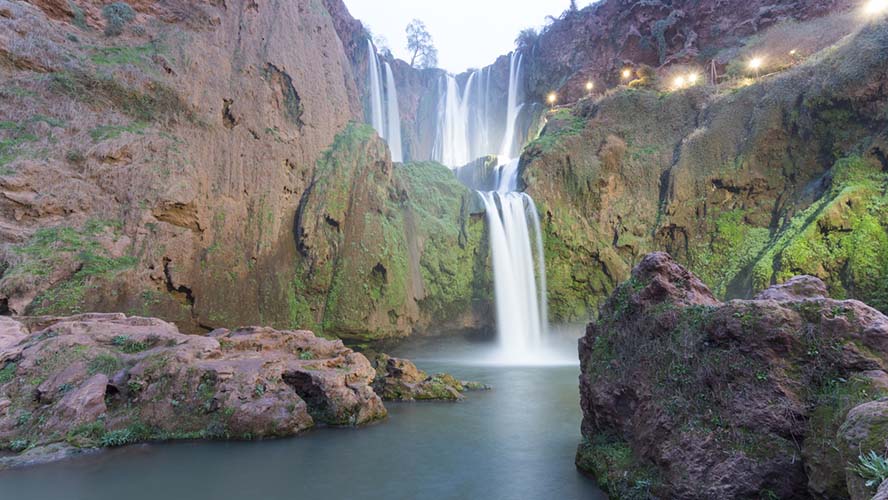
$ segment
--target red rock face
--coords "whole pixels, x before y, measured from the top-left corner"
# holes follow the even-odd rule
[[[528,83],[530,92],[541,101],[547,92],[558,89],[566,101],[572,101],[586,94],[585,83],[589,81],[612,85],[620,82],[620,73],[623,67],[644,64],[654,67],[689,61],[708,62],[720,49],[739,46],[744,39],[768,27],[785,20],[805,20],[846,9],[856,3],[849,0],[630,0],[607,0],[578,11],[566,11],[561,18],[545,29],[532,49],[533,61],[532,79]]]
[[[782,498],[805,498],[812,495],[861,498],[859,476],[844,473],[848,463],[856,461],[859,450],[884,451],[885,433],[876,429],[885,420],[884,412],[858,410],[848,415],[849,423],[841,426],[851,408],[884,394],[888,353],[888,317],[858,301],[828,299],[822,282],[813,276],[800,277],[766,291],[755,299],[719,303],[698,279],[663,253],[647,255],[632,272],[632,279],[620,286],[602,309],[600,321],[590,324],[579,348],[582,367],[580,385],[584,441],[577,462],[605,482],[615,495],[624,487],[642,487],[663,498],[742,498],[767,490]],[[616,447],[623,447],[635,462],[627,468],[601,458]]]

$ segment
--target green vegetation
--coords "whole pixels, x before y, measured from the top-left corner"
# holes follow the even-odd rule
[[[409,332],[410,322],[418,319],[412,308],[417,303],[422,314],[439,319],[450,319],[470,309],[473,299],[481,298],[478,263],[484,256],[476,252],[483,240],[483,221],[468,214],[472,194],[458,182],[447,168],[431,162],[391,167],[374,160],[382,154],[382,146],[369,126],[352,124],[336,137],[333,146],[318,163],[313,187],[306,200],[300,225],[307,228],[312,240],[301,243],[312,249],[299,263],[299,270],[292,282],[292,295],[288,300],[293,326],[312,328],[316,311],[322,311],[319,325],[326,334],[363,339],[403,335]]]
[[[124,65],[128,64],[138,66],[143,69],[150,69],[152,65],[151,57],[163,52],[163,48],[155,43],[150,43],[144,45],[130,46],[96,47],[92,49],[90,60],[94,63],[101,66],[109,66]]]
[[[67,314],[79,312],[89,290],[101,283],[112,279],[118,274],[133,267],[137,258],[130,256],[112,257],[99,241],[101,237],[120,238],[120,224],[115,222],[91,220],[83,228],[57,227],[38,229],[26,243],[12,249],[15,258],[11,266],[0,280],[0,290],[14,290],[28,282],[40,289],[46,289],[33,302],[30,310],[36,314]],[[40,285],[48,282],[53,270],[72,269],[72,273],[68,279],[50,288]]]
[[[770,238],[769,228],[757,227],[745,222],[746,210],[736,209],[723,213],[716,218],[712,224],[713,228],[708,233],[711,239],[707,245],[700,245],[693,248],[689,260],[689,265],[712,290],[719,297],[726,297],[731,280],[753,263],[758,255],[767,245]]]
[[[858,459],[859,463],[853,465],[850,470],[866,480],[865,485],[870,488],[879,486],[884,481],[888,478],[888,459],[874,451],[870,451],[869,454],[860,455]]]
[[[90,131],[90,135],[93,140],[98,142],[119,137],[122,133],[127,132],[142,135],[144,130],[148,124],[143,122],[135,122],[128,125],[103,125],[95,128]]]
[[[888,311],[888,234],[888,177],[874,161],[852,156],[837,162],[832,170],[832,188],[813,205],[790,220],[786,228],[772,243],[753,268],[753,284],[756,289],[765,288],[775,281],[781,282],[799,274],[811,274],[825,280],[834,298],[857,298],[883,311]]]
[[[592,473],[601,488],[608,492],[612,498],[616,498],[628,500],[645,500],[653,497],[653,491],[659,483],[656,468],[636,458],[632,450],[626,442],[614,434],[605,432],[595,435],[593,439],[583,441],[578,448],[576,460],[579,467]]]
[[[0,371],[0,385],[7,383],[13,380],[15,376],[17,365],[15,362],[7,362]]]
[[[196,117],[173,89],[160,82],[152,82],[147,87],[147,92],[131,87],[110,75],[94,74],[81,70],[70,70],[50,74],[50,88],[56,92],[91,105],[100,105],[111,106],[140,122],[156,122],[179,116],[183,116],[192,121],[196,121]]]
[[[122,365],[120,361],[116,356],[108,354],[101,354],[89,361],[88,368],[88,373],[93,374],[102,373],[109,376],[113,375],[121,369]]]
[[[586,127],[586,120],[584,117],[575,115],[572,109],[566,108],[562,108],[550,113],[548,117],[548,122],[544,131],[539,137],[527,145],[527,149],[532,151],[537,150],[544,153],[552,151],[556,149],[563,149],[565,146],[564,142],[565,138],[580,135]]]
[[[138,341],[126,336],[117,336],[112,339],[112,344],[123,352],[125,353],[132,354],[144,351],[150,348],[150,344],[148,342]]]

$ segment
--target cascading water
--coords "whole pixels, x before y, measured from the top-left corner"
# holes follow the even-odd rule
[[[516,122],[524,103],[519,103],[519,88],[521,64],[523,58],[519,52],[513,52],[510,58],[510,74],[508,94],[506,123],[506,127],[500,151],[500,156],[504,158],[512,158],[516,156]]]
[[[386,77],[386,97],[387,107],[386,109],[387,121],[386,139],[388,142],[392,157],[393,162],[403,162],[400,117],[398,105],[397,91],[393,73],[388,62],[384,62]]]
[[[438,130],[432,157],[455,170],[480,157],[493,153],[499,156],[495,185],[475,186],[484,204],[488,224],[493,267],[499,349],[495,362],[511,364],[525,364],[541,362],[548,328],[544,255],[539,219],[534,202],[528,194],[518,192],[518,154],[521,145],[518,138],[518,122],[523,106],[521,95],[521,55],[513,52],[510,61],[508,93],[504,108],[492,106],[490,91],[491,74],[489,67],[468,75],[462,90],[454,76],[445,75],[439,85]],[[503,130],[502,140],[492,145],[493,130]]]
[[[402,162],[403,158],[400,119],[396,87],[393,73],[388,62],[384,62],[381,68],[379,57],[372,42],[368,39],[368,79],[370,107],[370,123],[381,137],[387,142],[394,162]],[[385,84],[383,78],[383,66],[385,71]]]

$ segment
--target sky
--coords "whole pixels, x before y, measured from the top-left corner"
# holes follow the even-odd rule
[[[422,20],[426,25],[439,52],[439,67],[453,73],[459,73],[470,68],[480,68],[492,63],[500,55],[510,52],[514,47],[514,41],[521,30],[528,27],[543,27],[547,15],[558,16],[569,7],[570,0],[345,0],[346,5],[353,16],[368,26],[374,36],[384,36],[395,57],[409,61],[405,30],[408,23],[415,18]],[[577,1],[580,9],[590,1]]]

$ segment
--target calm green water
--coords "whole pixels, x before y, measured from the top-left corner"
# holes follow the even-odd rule
[[[447,371],[459,377],[491,384],[494,391],[468,393],[467,400],[457,403],[387,403],[390,413],[388,420],[358,429],[322,428],[291,439],[256,442],[203,442],[137,445],[52,464],[0,473],[0,498],[14,500],[82,499],[87,500],[264,499],[388,499],[606,499],[591,480],[577,472],[572,461],[579,438],[580,415],[577,387],[577,365],[523,367],[483,365],[485,345],[459,340],[437,340],[400,348],[395,354],[412,357],[426,372]]]

